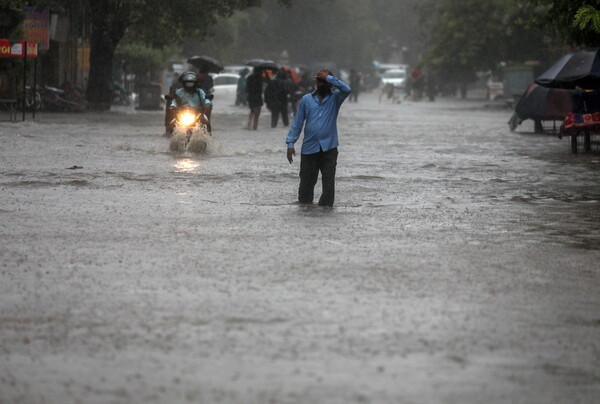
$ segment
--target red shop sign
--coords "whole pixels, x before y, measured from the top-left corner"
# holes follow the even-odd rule
[[[23,58],[25,55],[25,49],[27,52],[27,58],[34,58],[38,56],[38,49],[37,42],[31,41],[13,41],[4,39],[0,39],[0,57],[10,57]]]

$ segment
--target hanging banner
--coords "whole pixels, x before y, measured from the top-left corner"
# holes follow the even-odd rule
[[[25,50],[27,50],[27,58],[34,58],[38,56],[38,45],[36,42],[28,41],[12,41],[4,39],[0,39],[0,57],[6,57],[23,58],[25,55]]]
[[[39,50],[45,50],[49,49],[49,39],[50,17],[49,9],[44,9],[40,10],[33,8],[24,8],[23,11],[25,18],[23,22],[24,39],[28,41],[36,41],[39,45]]]

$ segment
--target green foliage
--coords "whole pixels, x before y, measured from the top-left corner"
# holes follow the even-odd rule
[[[216,22],[218,16],[229,16],[237,9],[260,5],[260,0],[205,0],[201,2],[185,0],[171,0],[167,2],[160,0],[131,0],[128,4],[129,24],[132,36],[153,46],[162,46],[177,43],[192,35],[198,37],[206,35],[207,29]]]
[[[0,6],[0,10],[5,9],[21,9],[27,6],[27,2],[24,0],[10,0],[6,1],[3,1],[1,5]]]
[[[591,5],[584,5],[577,10],[574,19],[574,26],[582,30],[591,30],[597,33],[600,33],[600,11]]]
[[[0,11],[3,15],[3,22],[0,26],[0,38],[5,39],[11,39],[16,40],[22,38],[21,32],[20,25],[24,18],[24,14],[16,9],[6,8],[0,8]]]
[[[123,51],[128,53],[137,63],[147,62],[154,63],[158,56],[150,48],[159,49],[166,45],[177,44],[191,32],[201,36],[205,35],[208,27],[215,22],[217,16],[231,15],[237,9],[259,5],[262,0],[205,0],[201,1],[181,0],[55,0],[53,3],[61,7],[69,14],[75,17],[86,16],[81,26],[89,25],[91,29],[90,42],[90,71],[87,92],[88,98],[94,108],[104,109],[109,108],[111,98],[110,87],[115,49],[128,31],[134,43],[142,43],[147,46],[128,49],[124,47]],[[30,0],[33,6],[48,6],[49,0]]]
[[[530,26],[529,19],[537,13],[536,6],[517,0],[438,0],[433,7],[433,14],[430,39],[424,62],[442,75],[453,77],[459,81],[473,76],[475,71],[496,70],[501,62],[523,62],[529,60],[542,60],[550,55],[554,56],[552,36],[547,32],[537,30]]]
[[[527,0],[527,3],[536,6],[539,12],[533,20],[539,28],[552,29],[562,40],[565,44],[581,46],[596,47],[600,46],[600,36],[597,31],[599,0]]]
[[[131,38],[145,43],[154,47],[160,47],[180,42],[191,34],[198,36],[205,35],[208,27],[215,23],[218,17],[231,15],[235,10],[261,5],[261,0],[204,0],[200,1],[184,0],[43,0],[18,1],[12,1],[20,6],[29,5],[42,8],[51,6],[59,7],[76,16],[86,16],[86,22],[101,27],[106,37],[116,46],[126,32]],[[283,4],[290,4],[292,0],[279,0]]]
[[[124,41],[119,44],[115,52],[115,61],[124,61],[128,64],[130,72],[142,76],[148,71],[159,71],[164,67],[164,63],[169,55],[169,51],[162,48],[153,48],[141,43],[134,42],[134,43]]]

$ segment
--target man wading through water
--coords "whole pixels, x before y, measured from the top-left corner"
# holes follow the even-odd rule
[[[317,88],[313,93],[304,95],[300,102],[297,112],[286,139],[287,149],[287,158],[291,165],[295,154],[294,144],[298,139],[305,122],[304,137],[301,150],[299,202],[305,204],[313,203],[314,190],[318,177],[319,170],[321,172],[323,192],[319,200],[319,206],[333,206],[335,193],[335,175],[338,151],[338,136],[336,123],[339,110],[343,102],[351,92],[351,88],[345,83],[333,76],[328,69],[321,69],[315,77]],[[331,90],[332,86],[338,87],[335,91]]]

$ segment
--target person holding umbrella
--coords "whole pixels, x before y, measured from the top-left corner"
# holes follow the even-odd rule
[[[304,95],[300,102],[297,113],[286,138],[287,150],[287,159],[291,165],[296,154],[294,146],[304,126],[304,136],[301,153],[300,172],[300,181],[298,201],[303,204],[312,204],[314,195],[314,187],[321,171],[323,192],[318,202],[319,206],[333,206],[335,190],[335,174],[337,162],[338,150],[337,116],[340,108],[345,99],[351,94],[351,88],[345,83],[332,75],[328,69],[324,68],[319,71],[315,77],[317,88],[314,92]],[[333,85],[338,89],[332,90]]]
[[[247,128],[253,130],[257,130],[258,122],[263,102],[263,81],[262,70],[256,67],[255,67],[251,75],[246,79],[246,90],[249,107],[250,111]]]
[[[214,82],[212,76],[210,76],[210,72],[209,67],[208,65],[202,65],[199,70],[198,78],[200,85],[200,86],[204,91],[206,94],[210,94],[214,86]]]
[[[198,79],[199,87],[203,90],[206,95],[211,94],[212,90],[214,86],[214,82],[212,77],[209,73],[210,70],[208,65],[205,64],[200,67],[200,72],[198,75]],[[212,104],[208,104],[205,109],[205,114],[210,122],[212,109]]]

